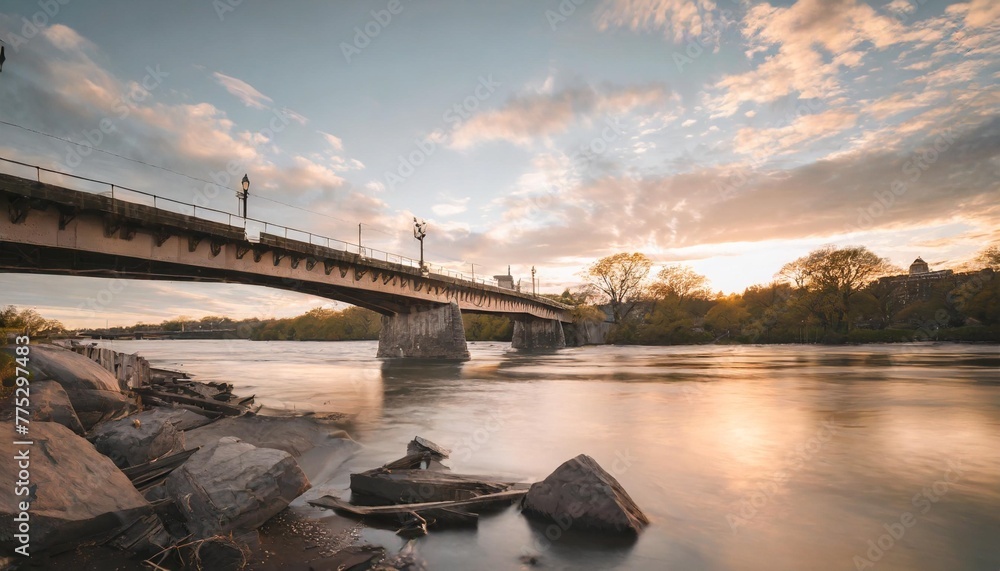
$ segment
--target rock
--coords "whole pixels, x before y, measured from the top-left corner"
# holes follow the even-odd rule
[[[130,548],[143,555],[161,549],[169,540],[151,505],[137,492],[128,479],[108,458],[98,452],[89,442],[61,424],[50,422],[31,422],[30,438],[35,444],[28,446],[15,446],[10,438],[0,439],[0,454],[5,460],[0,463],[0,480],[11,484],[0,488],[0,552],[11,552],[20,544],[14,536],[14,517],[19,511],[19,503],[29,498],[16,492],[18,461],[13,461],[22,451],[27,451],[30,463],[30,491],[36,498],[30,503],[30,553],[46,551],[55,552],[72,549],[83,542],[104,542],[110,540],[112,545]],[[0,434],[14,434],[13,422],[2,422],[0,426]]]
[[[222,418],[206,426],[191,430],[186,433],[186,445],[189,449],[210,444],[225,436],[234,436],[245,442],[261,448],[272,448],[285,451],[298,458],[316,446],[338,446],[350,438],[344,431],[324,426],[315,420],[299,417],[286,418],[255,415]]]
[[[198,451],[167,478],[166,484],[168,495],[177,502],[191,532],[202,538],[231,531],[255,529],[284,508],[294,499],[310,488],[310,483],[292,456],[282,450],[258,448],[235,437],[224,437]]]
[[[302,567],[312,570],[340,569],[354,571],[371,569],[374,564],[385,557],[385,550],[381,547],[364,544],[345,547],[332,556],[311,560]]]
[[[614,477],[601,468],[597,462],[589,456],[582,454],[564,463],[545,479],[532,485],[522,501],[523,511],[527,514],[555,521],[564,527],[631,533],[637,533],[649,522],[647,518]]]
[[[126,468],[143,464],[172,452],[178,452],[184,450],[184,433],[176,429],[169,416],[155,411],[146,411],[121,419],[104,422],[95,427],[89,438],[97,450],[110,458],[120,468]]]
[[[58,382],[52,381],[31,381],[30,386],[30,399],[32,414],[32,421],[37,422],[55,422],[63,425],[79,435],[84,435],[84,429],[72,405],[66,392]]]
[[[176,430],[181,431],[186,431],[201,427],[216,421],[214,419],[206,417],[190,410],[181,407],[157,406],[142,412],[147,415],[151,419],[161,419],[173,425]]]
[[[100,421],[121,416],[127,412],[132,405],[127,396],[120,391],[118,381],[114,375],[89,359],[72,351],[52,345],[30,345],[29,364],[28,368],[33,376],[33,380],[51,379],[57,381],[65,390],[84,429],[89,430]],[[13,355],[14,348],[8,347],[0,350]]]
[[[407,446],[407,454],[429,453],[435,460],[445,459],[449,457],[451,451],[431,441],[417,435]]]

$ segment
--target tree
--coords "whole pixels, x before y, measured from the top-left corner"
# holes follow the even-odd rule
[[[652,266],[651,260],[642,253],[621,253],[599,259],[587,270],[586,275],[592,284],[609,298],[614,322],[619,324],[634,308],[634,301],[641,297],[644,290],[643,284]]]
[[[732,334],[740,332],[742,325],[750,319],[750,314],[744,306],[742,298],[735,294],[719,300],[707,313],[705,317],[705,326],[717,335],[728,333]]]
[[[678,305],[682,305],[685,300],[695,298],[708,298],[711,294],[708,286],[709,282],[706,277],[697,273],[692,268],[684,265],[664,266],[657,275],[657,280],[650,288],[651,294],[658,299],[677,298]]]
[[[995,269],[1000,269],[1000,242],[987,247],[976,256],[976,261],[980,266]]]
[[[902,272],[887,260],[860,246],[839,248],[829,246],[815,251],[783,266],[778,275],[793,281],[797,287],[814,296],[817,303],[811,304],[815,309],[814,313],[825,322],[837,329],[844,323],[849,330],[849,324],[846,318],[851,310],[851,304],[855,295],[878,277]]]
[[[29,308],[18,310],[13,304],[0,309],[0,330],[7,329],[24,332],[28,332],[32,335],[41,337],[64,333],[65,329],[61,322],[54,320],[47,320],[34,310]]]

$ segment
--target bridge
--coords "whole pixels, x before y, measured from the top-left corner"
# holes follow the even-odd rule
[[[569,307],[545,298],[466,277],[441,268],[423,267],[416,260],[193,204],[185,203],[109,183],[0,158],[6,162],[35,170],[34,179],[0,173],[0,206],[9,216],[0,216],[0,272],[10,272],[156,280],[239,283],[289,290],[335,300],[374,310],[383,316],[377,357],[461,359],[469,358],[461,316],[462,312],[505,315],[514,321],[514,349],[544,349],[565,347],[564,323],[571,323]],[[42,181],[43,173],[61,181],[76,179],[111,188],[103,193],[86,192]],[[260,228],[259,236],[250,235],[252,227]]]

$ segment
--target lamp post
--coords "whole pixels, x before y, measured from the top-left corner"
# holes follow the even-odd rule
[[[247,219],[247,207],[248,191],[250,184],[250,182],[247,174],[245,174],[242,180],[242,192],[238,191],[237,196],[239,200],[242,207],[242,217]]]
[[[414,227],[413,232],[414,238],[420,242],[420,260],[419,264],[421,273],[426,273],[424,262],[424,239],[426,235],[426,221],[418,221],[416,217],[414,217]]]
[[[532,281],[532,294],[536,296],[536,282],[535,278],[536,274],[536,269],[533,265],[531,269]]]

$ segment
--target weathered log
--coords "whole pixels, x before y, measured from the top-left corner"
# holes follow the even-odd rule
[[[523,497],[527,493],[527,489],[511,489],[474,498],[454,501],[444,501],[382,506],[357,506],[332,496],[324,496],[307,502],[312,506],[332,509],[339,512],[361,517],[379,517],[404,515],[411,512],[419,514],[424,517],[430,517],[435,518],[439,521],[447,519],[451,516],[453,521],[464,521],[471,522],[472,511],[501,504],[508,504]]]
[[[382,468],[351,475],[351,489],[353,493],[398,503],[407,502],[412,503],[416,500],[425,502],[438,501],[450,501],[468,499],[509,489],[514,484],[476,476],[463,475],[417,469],[387,470]]]
[[[210,411],[219,412],[229,416],[239,416],[246,413],[247,409],[244,407],[235,406],[209,399],[191,396],[170,393],[148,388],[138,388],[134,390],[143,397],[150,396],[160,399],[164,401],[197,406]]]
[[[382,466],[383,469],[392,470],[415,469],[423,469],[440,471],[450,469],[437,461],[431,453],[425,451],[419,453],[409,454],[397,460],[388,463]]]
[[[434,456],[438,460],[446,458],[450,456],[450,450],[444,448],[429,440],[416,436],[407,446],[407,454],[414,454],[424,452],[428,452]]]

